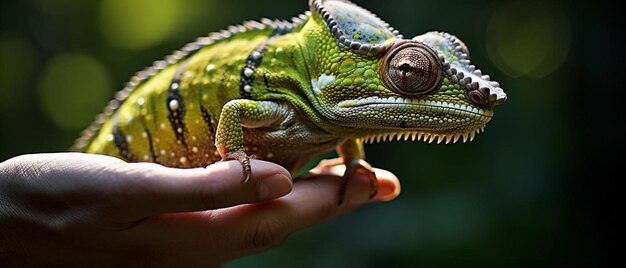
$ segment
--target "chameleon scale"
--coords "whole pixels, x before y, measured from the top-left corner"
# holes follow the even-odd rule
[[[74,145],[73,150],[110,155],[129,161],[146,161],[179,168],[203,167],[223,159],[238,159],[249,172],[248,156],[275,162],[293,171],[314,155],[336,149],[344,164],[364,166],[363,142],[377,142],[394,139],[434,141],[446,143],[471,140],[493,117],[493,107],[506,101],[506,95],[498,84],[471,64],[467,47],[455,36],[441,32],[431,32],[408,39],[370,12],[346,0],[310,0],[310,10],[290,21],[276,20],[249,21],[200,38],[146,69],[137,73]]]

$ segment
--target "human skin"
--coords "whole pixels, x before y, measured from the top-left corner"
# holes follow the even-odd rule
[[[252,180],[242,185],[243,174],[241,166],[237,161],[218,162],[205,168],[185,169],[169,168],[151,163],[128,163],[112,157],[77,153],[52,153],[19,156],[0,163],[0,266],[32,266],[37,265],[92,266],[144,265],[157,266],[218,266],[227,260],[262,251],[279,245],[290,233],[341,215],[370,202],[391,200],[400,193],[400,185],[397,178],[388,171],[375,169],[379,185],[378,194],[370,200],[370,184],[366,176],[358,174],[350,181],[344,202],[339,206],[339,194],[344,166],[316,168],[303,179],[292,182],[289,172],[273,163],[252,159]]]

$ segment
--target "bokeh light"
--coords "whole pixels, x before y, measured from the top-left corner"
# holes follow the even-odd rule
[[[72,130],[84,128],[104,106],[112,94],[109,75],[105,67],[96,59],[86,54],[80,53],[63,53],[57,55],[49,61],[44,70],[43,76],[40,82],[39,100],[42,108],[47,116],[59,127]]]
[[[100,28],[103,35],[108,42],[113,45],[124,49],[135,50],[139,50],[151,47],[167,39],[178,27],[182,20],[184,21],[183,6],[186,1],[168,0],[157,0],[159,1],[145,0],[122,1],[116,0],[103,0],[100,5]]]
[[[561,66],[569,53],[571,42],[571,27],[562,7],[555,4],[549,4],[542,2],[517,1],[513,2],[503,3],[493,12],[486,31],[487,38],[486,46],[489,56],[499,69],[513,77],[527,76],[539,78],[548,75]]]

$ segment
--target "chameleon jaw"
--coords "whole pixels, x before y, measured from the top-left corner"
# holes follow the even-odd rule
[[[450,103],[443,101],[436,101],[421,99],[415,99],[399,97],[369,97],[360,99],[342,101],[336,105],[344,109],[361,109],[376,110],[378,109],[392,111],[393,110],[404,110],[411,114],[417,114],[414,121],[417,125],[402,129],[386,128],[378,128],[373,132],[366,130],[366,134],[357,135],[366,143],[397,140],[420,140],[431,143],[435,141],[438,143],[455,143],[461,139],[463,142],[472,141],[477,133],[483,132],[486,124],[490,121],[493,116],[493,109],[485,108],[478,108],[470,105]],[[427,124],[421,127],[418,122],[423,122]],[[454,118],[444,118],[446,115]]]

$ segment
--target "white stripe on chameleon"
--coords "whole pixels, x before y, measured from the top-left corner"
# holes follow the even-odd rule
[[[424,106],[449,108],[449,109],[478,114],[486,116],[493,116],[493,110],[487,109],[478,109],[474,107],[469,106],[450,103],[438,101],[432,101],[420,99],[414,99],[398,97],[397,98],[391,97],[387,98],[371,97],[366,97],[368,98],[353,100],[345,100],[338,103],[338,106],[344,108],[366,105],[371,104],[402,104]]]
[[[331,74],[331,75],[322,74],[319,78],[311,80],[311,84],[315,93],[318,94],[326,87],[334,82],[336,78],[335,76]]]

